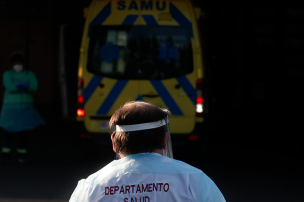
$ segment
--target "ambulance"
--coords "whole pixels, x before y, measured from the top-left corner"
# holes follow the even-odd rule
[[[81,43],[78,74],[78,97],[77,120],[83,124],[83,129],[80,137],[91,139],[110,140],[108,135],[113,130],[108,126],[111,115],[121,106],[128,101],[140,100],[152,103],[162,108],[167,108],[171,113],[169,117],[172,139],[195,140],[199,139],[202,133],[203,115],[204,108],[203,101],[203,67],[201,43],[197,24],[200,14],[200,9],[193,6],[190,0],[93,0],[90,6],[85,9],[86,20]]]

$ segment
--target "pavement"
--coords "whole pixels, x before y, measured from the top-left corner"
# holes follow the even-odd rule
[[[303,155],[295,151],[289,152],[280,152],[270,149],[234,144],[230,142],[209,141],[205,149],[188,147],[182,148],[183,147],[174,148],[174,154],[176,159],[182,160],[190,164],[203,170],[217,185],[222,192],[228,202],[300,202],[304,201]],[[89,159],[82,153],[86,148],[82,145],[74,126],[73,123],[61,121],[47,124],[47,126],[41,127],[34,131],[30,138],[29,151],[29,161],[25,164],[13,163],[9,165],[0,165],[0,202],[59,202],[68,201],[79,180],[95,172],[114,159],[114,153],[110,146],[102,146],[96,147],[96,153]]]

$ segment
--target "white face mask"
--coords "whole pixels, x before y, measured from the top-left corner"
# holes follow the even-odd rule
[[[21,72],[23,69],[23,65],[17,64],[12,66],[14,67],[13,68],[15,72]]]

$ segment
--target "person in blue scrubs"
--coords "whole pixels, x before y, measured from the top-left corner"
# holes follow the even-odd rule
[[[2,146],[1,150],[2,154],[2,161],[6,163],[10,162],[12,150],[12,144],[14,137],[17,138],[17,153],[18,161],[21,163],[25,162],[27,158],[27,144],[29,136],[29,133],[39,125],[43,125],[44,121],[43,119],[36,110],[33,105],[33,94],[37,91],[38,85],[37,79],[34,73],[26,69],[25,68],[25,56],[21,53],[17,53],[12,56],[10,61],[12,68],[3,74],[3,82],[5,89],[4,99],[0,115],[0,123],[2,138]]]
[[[202,171],[184,162],[173,159],[173,154],[170,147],[171,142],[167,140],[170,137],[169,130],[168,110],[163,110],[152,104],[140,101],[128,102],[116,111],[110,119],[109,127],[116,126],[116,130],[112,133],[111,137],[113,149],[120,158],[113,161],[86,179],[80,180],[70,199],[70,202],[91,202],[96,201],[111,202],[115,201],[130,202],[157,202],[161,201],[188,202],[225,202],[225,198],[212,180]]]

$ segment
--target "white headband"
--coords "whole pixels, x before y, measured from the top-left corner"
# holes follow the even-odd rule
[[[144,123],[140,124],[128,125],[116,125],[116,131],[119,132],[127,132],[143,130],[157,128],[161,126],[167,125],[165,119],[163,119],[155,122]]]

